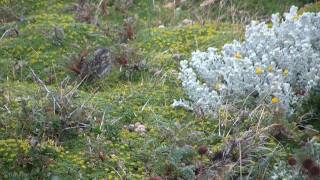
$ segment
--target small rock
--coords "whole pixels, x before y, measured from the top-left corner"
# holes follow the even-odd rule
[[[136,122],[134,126],[135,126],[136,129],[140,124],[141,126],[141,123],[140,122]]]
[[[184,19],[182,22],[183,27],[184,26],[193,25],[195,22],[193,20],[189,19]]]
[[[133,132],[135,128],[136,127],[132,124],[131,123],[128,127],[128,131]]]
[[[146,127],[145,126],[141,124],[142,125],[138,125],[135,129],[135,132],[142,134],[145,134],[146,130]]]

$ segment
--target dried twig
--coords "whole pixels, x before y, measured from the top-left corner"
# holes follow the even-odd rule
[[[62,131],[68,130],[71,129],[84,128],[91,126],[88,124],[83,123],[79,123],[77,126],[69,127],[63,129]]]
[[[31,71],[33,76],[39,84],[43,86],[43,87],[46,91],[47,92],[47,96],[50,95],[51,95],[52,98],[54,102],[54,113],[55,111],[55,106],[57,105],[60,110],[61,108],[61,107],[53,94],[47,87],[43,81],[38,77],[32,68],[30,68],[30,72]]]
[[[13,29],[7,29],[3,34],[0,39],[0,43],[2,40],[8,32],[9,32]]]
[[[77,108],[68,115],[68,118],[70,118],[73,114],[79,110],[83,109],[84,105],[96,95],[97,90],[95,90],[95,91],[87,100],[83,102],[79,108]]]

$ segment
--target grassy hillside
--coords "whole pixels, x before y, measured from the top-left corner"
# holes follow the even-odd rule
[[[0,0],[0,79],[0,179],[21,179],[25,177],[32,179],[150,179],[186,179],[201,178],[201,172],[209,169],[220,156],[234,141],[249,142],[249,148],[255,148],[253,158],[243,166],[233,166],[233,159],[240,158],[237,150],[232,151],[232,157],[223,163],[222,170],[232,177],[250,174],[254,177],[266,178],[268,169],[272,168],[275,162],[288,158],[296,149],[300,150],[299,143],[310,136],[303,130],[298,130],[296,125],[289,121],[270,114],[266,111],[258,110],[240,126],[234,126],[234,120],[242,114],[222,111],[220,119],[214,119],[199,112],[192,112],[182,109],[176,109],[171,106],[173,99],[186,97],[178,79],[179,61],[190,57],[193,51],[215,47],[220,48],[226,43],[243,38],[244,23],[252,19],[264,20],[275,12],[283,12],[294,4],[301,6],[312,1],[285,0],[280,2],[248,0],[240,1],[220,1],[204,7],[200,6],[204,1],[176,1],[177,5],[167,1],[138,0],[134,1],[112,0],[108,2],[95,0],[86,1],[58,0],[41,1],[31,0]],[[95,51],[100,48],[109,48],[116,58],[112,70],[106,77],[91,81],[82,81],[73,67],[77,67],[81,59],[86,58],[90,63],[95,57]],[[260,135],[253,140],[241,139],[249,129],[253,129],[262,118],[264,128],[276,121],[285,129],[293,129],[294,137],[278,139],[268,133],[267,140],[259,141]],[[304,7],[303,11],[319,11],[319,3]],[[211,152],[204,155],[198,152],[204,145]],[[227,178],[222,172],[218,177]],[[266,159],[261,163],[260,158]]]

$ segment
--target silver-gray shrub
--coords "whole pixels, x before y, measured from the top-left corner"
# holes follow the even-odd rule
[[[231,101],[235,102],[243,99],[254,92],[258,92],[260,98],[262,98],[271,106],[282,106],[289,114],[294,112],[294,105],[302,98],[307,95],[310,89],[318,83],[320,74],[320,13],[304,13],[300,15],[297,14],[297,7],[292,6],[289,13],[285,13],[283,19],[277,14],[272,15],[272,24],[253,22],[246,27],[245,39],[243,42],[235,41],[232,43],[224,45],[220,53],[214,48],[209,48],[207,52],[193,52],[192,57],[190,61],[185,60],[181,62],[181,67],[180,78],[184,89],[192,102],[193,106],[201,107],[204,111],[215,114],[219,109],[227,104]],[[175,101],[173,106],[181,106],[190,107],[185,101]]]

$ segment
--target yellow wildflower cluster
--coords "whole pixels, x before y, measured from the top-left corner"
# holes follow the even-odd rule
[[[86,168],[85,161],[81,158],[85,157],[83,156],[84,154],[80,152],[81,153],[76,154],[72,154],[68,152],[68,154],[67,152],[64,156],[66,159],[67,160],[71,161],[72,163],[73,164],[79,167],[83,170],[87,169]]]
[[[122,143],[118,142],[120,143],[112,143],[108,144],[108,146],[111,150],[113,149],[117,150],[117,151],[107,156],[107,161],[111,162],[111,164],[116,165],[120,163],[124,163],[125,167],[126,167],[129,175],[134,179],[142,179],[142,178],[147,176],[146,171],[144,167],[143,162],[135,158],[132,154],[127,152],[135,152],[131,148],[127,143]],[[120,133],[121,138],[132,141],[138,141],[144,139],[135,132],[130,132],[126,130],[124,130]],[[112,178],[116,179],[120,177],[118,175],[117,173],[113,167],[108,167],[104,169],[106,170],[105,171],[108,175],[108,179],[112,179]],[[124,175],[123,172],[118,172],[121,174],[119,175]],[[137,143],[140,145],[143,143]]]
[[[8,163],[13,162],[16,160],[17,156],[23,154],[21,155],[26,154],[29,152],[30,148],[28,141],[24,140],[12,139],[7,139],[3,140],[0,140],[0,160],[1,160]]]
[[[4,38],[2,47],[0,50],[1,58],[9,60],[4,62],[5,67],[11,67],[8,62],[12,62],[16,59],[21,59],[23,56],[23,67],[30,65],[35,69],[42,69],[51,68],[55,64],[60,64],[63,60],[62,56],[68,53],[78,52],[79,48],[87,45],[89,39],[93,46],[105,44],[111,39],[105,37],[96,26],[84,23],[80,23],[75,19],[73,14],[65,14],[40,12],[33,17],[35,21],[25,26],[18,27],[21,35],[14,38]],[[62,45],[58,47],[54,43],[53,36],[55,27],[63,29],[63,34]],[[12,74],[16,77],[16,73],[20,73],[23,77],[25,68],[14,69],[14,73],[10,73],[11,69],[6,69],[5,74]],[[61,68],[60,72],[56,72],[57,75],[62,77],[65,73],[65,69]],[[62,8],[63,4],[59,2],[53,4],[55,8]],[[39,4],[37,1],[31,4]],[[43,76],[43,74],[39,74],[39,76]],[[41,1],[42,3],[46,1]]]
[[[193,25],[176,28],[154,28],[150,30],[150,36],[146,43],[140,44],[141,48],[147,51],[154,50],[163,51],[168,50],[174,53],[188,53],[203,47],[207,47],[213,43],[211,42],[219,42],[215,40],[220,37],[221,39],[221,35],[217,30],[217,26],[223,27],[223,24],[219,25],[215,24],[209,24],[202,26],[199,24],[195,24]],[[230,36],[227,33],[224,37]]]
[[[205,121],[200,121],[195,124],[195,128],[194,129],[198,131],[209,131],[207,132],[213,131],[217,128],[216,124],[215,124],[211,122],[209,121],[211,120],[205,119],[203,120]]]
[[[258,75],[260,75],[264,73],[265,71],[262,67],[258,67],[255,69],[255,73]],[[286,77],[289,75],[289,70],[287,69],[283,69],[282,71],[282,75]],[[269,72],[273,72],[274,69],[273,66],[269,66],[265,69],[268,70]]]

